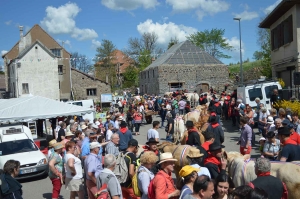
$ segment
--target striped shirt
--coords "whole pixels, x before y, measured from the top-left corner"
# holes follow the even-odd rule
[[[118,146],[117,146],[111,141],[106,145],[105,152],[107,154],[112,154],[116,156],[116,158],[119,154],[119,150]]]

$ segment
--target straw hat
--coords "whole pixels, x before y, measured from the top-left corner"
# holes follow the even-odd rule
[[[82,131],[83,130],[87,128],[88,127],[84,124],[82,125],[81,126]]]
[[[111,117],[112,116],[108,115],[107,114],[106,119],[110,119]]]
[[[200,150],[196,148],[193,147],[192,149],[191,147],[187,155],[187,156],[191,158],[199,158],[203,156],[205,154],[200,153]]]
[[[58,142],[54,139],[49,142],[49,147],[54,147],[52,146]]]
[[[176,162],[177,160],[178,159],[174,159],[172,155],[172,153],[168,152],[164,153],[163,152],[160,156],[160,162],[157,164],[160,164],[164,162],[171,161],[172,161]]]
[[[54,150],[56,150],[64,148],[64,144],[61,142],[59,142],[53,145]]]
[[[66,131],[65,137],[74,136],[74,134],[72,132],[68,131],[67,133]]]

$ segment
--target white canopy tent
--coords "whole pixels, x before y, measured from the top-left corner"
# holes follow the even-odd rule
[[[58,117],[67,116],[71,116],[75,115],[79,116],[90,113],[94,112],[94,110],[89,108],[84,108],[80,106],[72,105],[62,102],[54,100],[39,96],[31,96],[27,97],[8,99],[0,99],[0,123],[6,123],[25,122],[40,119],[54,118]]]

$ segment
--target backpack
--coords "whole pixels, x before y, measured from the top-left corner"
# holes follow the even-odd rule
[[[132,185],[133,191],[135,196],[140,197],[141,197],[142,194],[138,187],[138,174],[141,172],[147,172],[145,171],[147,170],[143,169],[140,171],[139,172],[137,168],[137,171],[134,175],[132,179]]]
[[[148,188],[148,198],[151,199],[156,199],[155,195],[154,182],[153,184],[154,180],[155,179],[151,180],[151,181]],[[168,187],[168,185],[166,179],[162,174],[158,173],[157,175],[159,175],[159,174],[164,177],[166,183],[166,187],[165,192],[167,191]]]
[[[116,161],[116,165],[114,171],[113,171],[115,175],[119,182],[120,183],[125,183],[127,181],[128,177],[128,168],[125,159],[125,157],[129,158],[130,162],[129,163],[130,166],[131,158],[128,156],[126,155],[130,152],[126,152],[124,155],[121,151],[118,156]]]
[[[111,199],[111,197],[107,188],[107,183],[105,183],[103,184],[102,185],[95,195],[96,198],[99,199]],[[108,181],[107,182],[109,181],[112,176],[113,175],[109,175],[107,178],[108,178]]]

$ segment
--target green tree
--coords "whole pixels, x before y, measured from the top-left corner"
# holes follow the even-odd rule
[[[260,51],[262,54],[261,65],[263,66],[259,68],[259,69],[262,75],[266,76],[268,78],[272,78],[272,74],[271,57],[271,45],[270,34],[270,30],[268,29],[258,29],[258,38],[257,42],[260,46],[261,50]]]
[[[95,65],[96,77],[104,81],[106,81],[106,75],[108,75],[109,81],[110,84],[112,88],[114,87],[114,83],[116,83],[116,72],[115,67],[113,63],[113,60],[115,60],[115,54],[114,52],[116,49],[115,45],[109,40],[103,39],[101,43],[101,46],[96,49],[97,53],[96,52],[96,57],[97,57]]]
[[[221,29],[213,28],[215,29],[200,31],[198,32],[187,36],[188,41],[189,40],[197,46],[198,46],[214,57],[218,59],[223,58],[231,58],[231,56],[224,54],[223,51],[233,50],[232,49],[233,47],[229,45],[224,37],[225,29]]]
[[[94,67],[91,63],[90,59],[87,58],[86,55],[80,54],[77,52],[72,52],[71,55],[72,59],[70,59],[70,62],[72,67],[77,69],[85,73],[89,73],[89,72],[93,71]]]
[[[124,73],[123,74],[124,80],[123,87],[126,88],[130,88],[130,87],[138,85],[138,78],[139,70],[135,67],[131,65],[132,66],[130,66],[126,68]]]
[[[179,41],[176,36],[173,40],[173,37],[172,37],[169,42],[168,45],[168,49],[172,47],[174,45],[178,43]]]
[[[139,58],[138,56],[138,60],[139,66],[138,64],[139,71],[141,71],[148,67],[151,63],[151,58],[152,60],[151,54],[149,50],[143,50],[140,54]]]
[[[253,54],[253,59],[258,60],[258,61],[263,59],[263,53],[260,51],[255,51]]]

